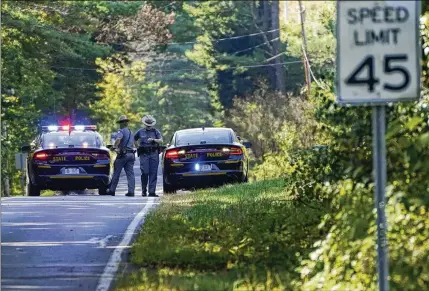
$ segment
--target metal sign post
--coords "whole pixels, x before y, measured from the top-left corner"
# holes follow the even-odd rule
[[[384,105],[372,107],[373,144],[373,163],[375,183],[375,206],[377,210],[377,243],[378,265],[379,290],[385,291],[389,291],[388,278],[389,274],[388,267],[387,236],[387,224],[385,210],[386,201],[385,200],[386,176],[386,149],[385,140],[386,118],[386,109]]]
[[[337,103],[344,105],[355,105],[372,106],[373,146],[373,159],[375,190],[375,205],[377,212],[377,262],[379,291],[389,291],[388,247],[387,240],[387,221],[385,211],[386,202],[385,193],[387,176],[386,169],[386,144],[385,140],[386,122],[386,104],[391,102],[410,101],[418,100],[420,96],[421,56],[419,21],[421,6],[420,1],[350,1],[338,0],[337,5],[337,73],[336,77]]]
[[[23,190],[25,186],[26,173],[25,175],[25,168],[27,156],[29,154],[25,153],[17,153],[19,154],[15,154],[15,168],[18,170],[22,171],[21,178],[21,186]]]

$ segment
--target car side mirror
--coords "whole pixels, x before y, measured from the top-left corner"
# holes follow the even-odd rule
[[[30,152],[31,150],[31,146],[29,145],[23,145],[21,148],[21,152]]]
[[[237,136],[237,138],[240,142],[242,140],[240,136]]]
[[[252,147],[252,143],[250,142],[243,142],[243,145],[247,148],[251,148]]]
[[[110,144],[106,145],[106,149],[107,148],[110,150],[112,150],[113,146]]]

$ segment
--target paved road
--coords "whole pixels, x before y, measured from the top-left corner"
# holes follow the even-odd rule
[[[136,197],[125,197],[126,189],[126,178],[122,176],[115,197],[92,194],[45,197],[26,197],[6,198],[2,199],[1,252],[1,290],[7,291],[26,290],[50,290],[85,291],[106,290],[112,279],[114,273],[118,267],[117,262],[125,255],[123,251],[138,230],[147,212],[154,208],[158,203],[159,198],[151,198],[138,196],[141,190],[139,165],[137,161],[135,166],[136,180]],[[157,191],[158,195],[162,194],[162,181],[159,176]]]

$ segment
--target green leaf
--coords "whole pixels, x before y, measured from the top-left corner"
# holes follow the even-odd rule
[[[405,124],[405,127],[411,131],[415,129],[419,124],[423,122],[423,118],[419,117],[420,116],[416,116],[412,118]]]

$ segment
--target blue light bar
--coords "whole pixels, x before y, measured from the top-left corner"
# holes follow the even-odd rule
[[[48,132],[55,131],[69,131],[70,129],[73,130],[80,131],[91,130],[95,131],[97,129],[96,125],[78,125],[74,126],[64,125],[60,126],[54,125],[50,125],[48,126],[42,126],[42,131],[50,131]]]

